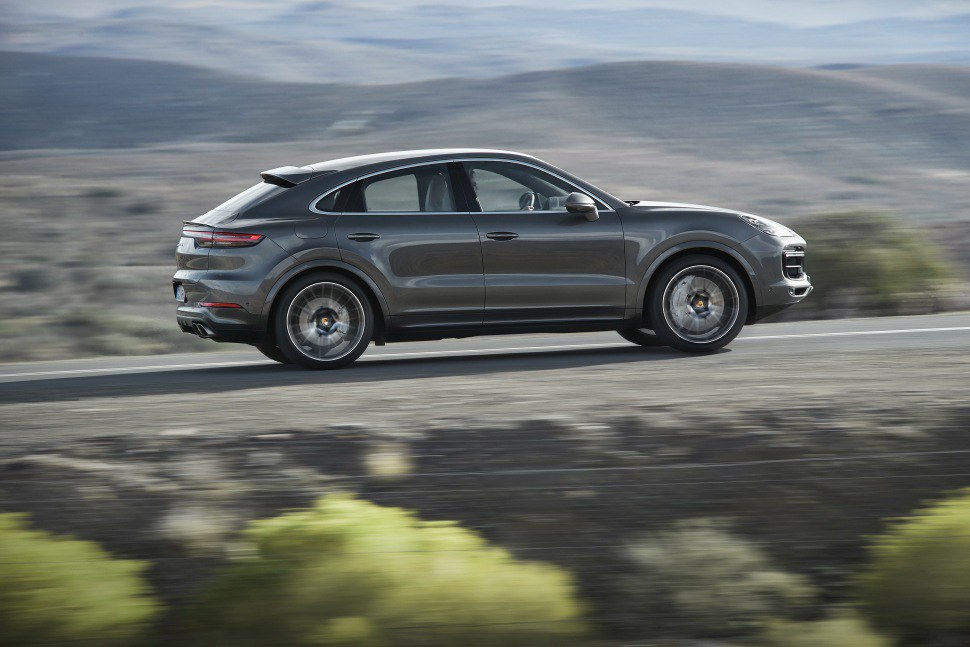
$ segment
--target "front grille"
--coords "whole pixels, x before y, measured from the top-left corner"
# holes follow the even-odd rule
[[[782,259],[784,276],[790,279],[802,279],[805,275],[805,247],[800,246],[789,246],[784,249]]]

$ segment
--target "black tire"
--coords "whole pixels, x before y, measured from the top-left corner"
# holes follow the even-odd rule
[[[731,264],[715,256],[699,254],[679,258],[662,267],[652,281],[646,297],[645,308],[647,319],[661,342],[679,350],[689,352],[710,352],[724,347],[736,337],[744,325],[748,311],[748,295],[743,278]]]
[[[372,338],[374,327],[374,312],[366,292],[357,282],[337,273],[319,272],[301,278],[288,286],[279,297],[273,314],[276,344],[281,353],[293,363],[311,369],[337,369],[351,364],[364,352]]]
[[[267,358],[283,364],[289,364],[293,363],[279,350],[279,348],[272,344],[261,344],[254,347]]]
[[[655,333],[646,328],[638,329],[618,329],[618,334],[626,340],[644,347],[656,347],[665,345],[663,341],[659,339]]]

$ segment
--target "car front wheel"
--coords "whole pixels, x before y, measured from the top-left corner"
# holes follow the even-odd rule
[[[274,327],[278,349],[292,362],[311,369],[333,369],[349,365],[363,353],[371,339],[374,327],[373,309],[363,289],[355,282],[339,274],[320,273],[304,277],[287,287],[282,294],[274,315]]]
[[[732,265],[717,257],[705,255],[692,255],[677,259],[661,269],[651,284],[646,303],[647,314],[658,339],[670,346],[686,352],[709,352],[723,347],[737,336],[744,324],[748,310],[748,295],[742,278]]]

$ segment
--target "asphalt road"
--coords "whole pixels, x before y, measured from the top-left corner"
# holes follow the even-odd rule
[[[275,364],[247,347],[205,354],[186,354],[145,357],[119,357],[0,365],[0,404],[61,401],[91,398],[229,393],[252,389],[295,387],[332,388],[362,384],[424,395],[428,379],[443,379],[446,385],[474,384],[476,379],[500,376],[506,388],[521,394],[524,386],[534,382],[533,372],[564,372],[578,394],[598,390],[589,379],[596,371],[610,370],[608,377],[634,379],[644,398],[727,383],[734,389],[780,389],[802,394],[823,382],[832,387],[859,387],[854,381],[862,369],[866,380],[879,386],[889,378],[912,374],[917,381],[894,388],[924,386],[958,391],[967,388],[970,374],[970,312],[943,315],[763,324],[747,327],[727,349],[705,356],[683,354],[664,348],[641,348],[627,343],[614,333],[502,336],[371,347],[356,365],[340,371],[312,372]],[[916,377],[924,373],[929,377],[921,381]]]

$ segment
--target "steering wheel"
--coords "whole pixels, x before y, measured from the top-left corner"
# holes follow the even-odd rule
[[[532,192],[527,192],[522,194],[519,200],[519,209],[521,210],[532,211],[541,208],[541,200],[539,194]]]

